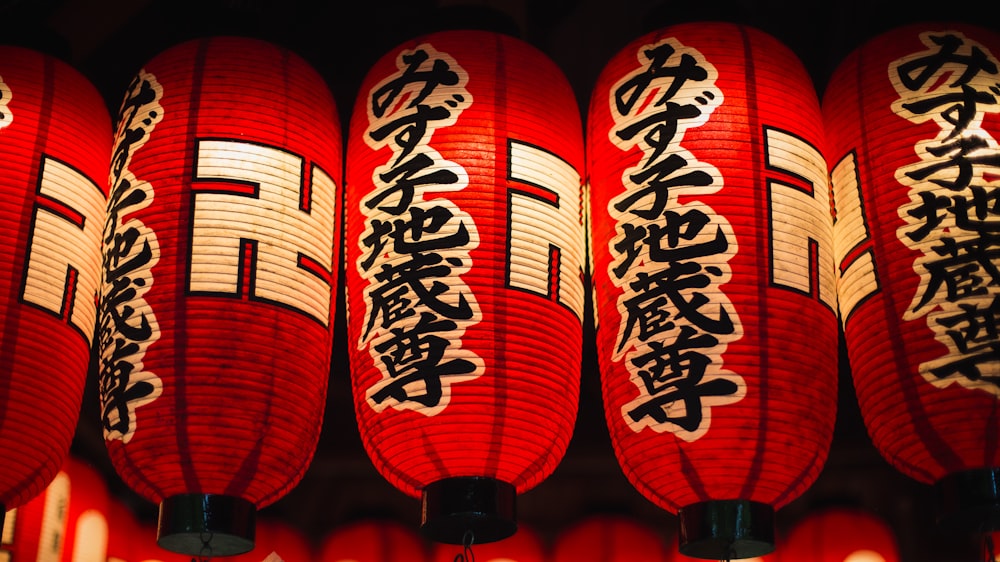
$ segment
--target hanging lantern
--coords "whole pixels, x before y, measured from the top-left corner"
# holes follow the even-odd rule
[[[1000,36],[972,26],[943,24],[905,25],[874,38],[844,59],[832,76],[822,101],[829,146],[827,153],[835,197],[841,316],[859,405],[873,443],[894,468],[917,481],[935,485],[940,496],[939,522],[976,531],[1000,528],[1000,300],[1000,245],[997,204],[1000,186]]]
[[[66,535],[71,485],[69,476],[63,471],[59,471],[52,479],[44,491],[23,505],[7,513],[4,521],[2,546],[0,554],[12,561],[24,560],[40,562],[58,562],[61,558],[64,548]]]
[[[368,73],[355,106],[348,141],[346,212],[346,261],[352,377],[355,405],[362,440],[376,468],[393,486],[422,501],[422,531],[435,541],[460,545],[470,531],[476,544],[502,539],[516,531],[515,498],[547,477],[563,456],[573,430],[577,409],[582,340],[584,235],[582,216],[582,131],[578,105],[561,71],[539,51],[516,38],[484,31],[446,31],[415,39],[389,52]]]
[[[424,562],[428,560],[426,546],[419,535],[408,526],[390,520],[364,519],[334,529],[323,540],[319,550],[318,562]]]
[[[895,534],[886,522],[872,513],[858,508],[829,508],[809,514],[791,529],[781,547],[782,558],[799,562],[899,562],[900,558]]]
[[[819,106],[814,87],[797,57],[776,39],[754,28],[722,23],[683,24],[648,34],[625,47],[602,71],[591,99],[588,122],[588,148],[598,347],[607,422],[618,461],[631,484],[657,505],[680,516],[680,551],[689,556],[715,559],[759,556],[773,550],[773,512],[801,494],[817,477],[827,456],[834,425],[837,385],[836,289],[832,253],[832,221]]]
[[[134,562],[193,562],[191,556],[181,554],[162,548],[158,543],[158,525],[144,521],[138,521],[138,526],[135,531],[131,549]]]
[[[575,562],[585,560],[592,562],[628,562],[638,560],[649,562],[668,562],[670,558],[664,539],[651,527],[630,517],[619,515],[595,515],[585,519],[560,532],[554,544],[552,562]]]
[[[0,46],[0,157],[4,170],[0,177],[0,235],[6,240],[0,247],[0,447],[6,458],[0,465],[0,524],[5,511],[16,508],[42,492],[63,465],[76,429],[94,332],[99,281],[101,228],[107,197],[105,181],[111,148],[111,123],[105,103],[93,85],[73,68],[50,56],[22,48]]]
[[[282,562],[311,562],[315,559],[309,541],[302,531],[288,523],[276,518],[262,518],[257,521],[255,539],[255,546],[252,551],[231,557],[230,562],[261,562],[273,554],[277,556]]]
[[[124,482],[146,499],[160,505],[158,541],[166,549],[192,555],[231,555],[252,550],[255,512],[282,497],[299,481],[311,461],[320,430],[330,365],[337,255],[337,191],[343,163],[336,108],[324,81],[303,59],[284,49],[257,40],[221,37],[182,43],[157,56],[134,77],[122,103],[111,172],[112,192],[105,234],[105,274],[100,322],[102,351],[100,377],[104,433],[111,460]]]
[[[109,511],[108,522],[109,532],[107,548],[107,562],[135,562],[133,544],[138,534],[139,524],[133,512],[120,498],[112,497],[109,504]]]
[[[69,456],[62,471],[69,477],[70,491],[65,539],[61,558],[61,562],[106,562],[108,553],[110,498],[106,483],[101,473],[81,459]]]
[[[501,540],[481,545],[473,545],[472,550],[475,562],[548,562],[548,557],[540,536],[530,527],[519,523],[516,534]],[[455,562],[457,554],[462,552],[455,546],[442,543],[437,543],[432,546],[431,562]],[[469,556],[463,559],[473,560]],[[592,558],[583,558],[589,561]]]

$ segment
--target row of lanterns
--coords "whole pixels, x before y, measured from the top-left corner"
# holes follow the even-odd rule
[[[157,547],[153,525],[136,517],[130,508],[110,494],[98,470],[71,455],[44,492],[6,515],[1,551],[8,560],[33,560],[41,562],[186,562],[191,558]],[[235,562],[258,562],[277,559],[289,562],[449,562],[454,559],[454,547],[443,543],[427,543],[413,528],[391,519],[365,518],[336,527],[315,542],[292,525],[273,518],[263,518],[258,522],[254,549],[228,558]],[[624,562],[636,559],[651,562],[681,562],[692,559],[674,552],[662,534],[645,524],[625,515],[593,514],[559,531],[550,543],[529,526],[521,525],[514,536],[477,547],[476,558],[486,562]],[[874,514],[854,508],[838,507],[811,512],[791,528],[781,552],[751,562],[775,562],[782,560],[822,562],[898,562],[896,538],[888,525]]]
[[[398,489],[421,500],[422,529],[434,541],[468,546],[502,540],[516,532],[515,499],[548,477],[567,450],[577,411],[587,273],[592,277],[605,417],[618,461],[632,485],[658,506],[680,516],[680,553],[699,558],[750,558],[774,550],[773,512],[799,496],[819,476],[832,438],[836,401],[838,321],[843,328],[861,410],[875,445],[899,471],[941,490],[942,519],[979,532],[996,527],[1000,459],[997,200],[1000,37],[967,25],[906,26],[874,39],[842,62],[821,102],[795,53],[756,28],[705,22],[668,27],[634,40],[609,62],[595,84],[584,129],[572,91],[554,63],[514,37],[479,31],[440,32],[402,43],[373,66],[361,86],[343,147],[335,104],[321,77],[294,53],[258,40],[219,37],[178,44],[147,63],[127,87],[114,130],[96,91],[70,67],[38,53],[5,46],[0,67],[1,227],[8,241],[0,252],[0,446],[12,456],[0,468],[0,503],[9,510],[36,496],[55,477],[73,434],[91,347],[97,348],[102,425],[111,462],[126,484],[160,507],[158,543],[170,551],[199,556],[236,555],[254,547],[254,514],[295,487],[312,459],[322,420],[332,348],[335,293],[343,247],[351,372],[358,427],[373,465]]]

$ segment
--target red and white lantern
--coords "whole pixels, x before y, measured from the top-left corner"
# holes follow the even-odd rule
[[[594,515],[582,520],[560,532],[553,547],[552,562],[575,562],[585,560],[592,562],[627,562],[639,560],[647,562],[667,562],[671,559],[663,536],[646,524],[627,516],[619,515]]]
[[[334,529],[323,539],[319,549],[318,562],[424,562],[429,560],[426,545],[417,532],[410,527],[392,520],[362,519]]]
[[[65,538],[61,562],[106,562],[108,558],[110,505],[111,499],[104,477],[97,469],[81,459],[69,456],[62,471],[69,477],[70,491]]]
[[[860,409],[873,442],[890,464],[908,477],[940,488],[942,522],[979,530],[1000,527],[1000,263],[1000,216],[996,203],[1000,189],[1000,35],[973,26],[933,23],[900,27],[872,39],[840,62],[822,99],[837,217],[835,228],[837,263],[840,274],[840,311]]]
[[[0,447],[6,459],[0,465],[0,514],[21,505],[42,492],[64,464],[78,419],[94,333],[100,273],[101,229],[107,197],[106,177],[111,147],[111,122],[103,99],[91,83],[73,68],[53,57],[27,49],[5,46],[0,47],[0,159],[4,169],[0,177],[0,334]]]
[[[21,506],[7,513],[4,521],[0,551],[0,555],[11,561],[26,560],[40,562],[57,562],[61,560],[65,545],[71,489],[70,479],[67,473],[60,470],[52,479],[43,492]]]
[[[895,534],[887,522],[870,512],[857,508],[838,507],[810,513],[790,530],[780,549],[782,559],[799,562],[899,562],[900,558]]]
[[[133,79],[122,103],[111,171],[112,191],[105,234],[105,275],[100,319],[101,355],[100,385],[105,439],[112,462],[126,484],[160,507],[159,542],[165,548],[191,555],[232,555],[252,549],[254,511],[275,502],[297,484],[311,461],[321,427],[330,366],[338,242],[338,194],[343,160],[337,110],[322,77],[295,53],[261,41],[227,36],[182,43],[156,56]]]
[[[718,559],[759,556],[773,549],[773,512],[798,496],[816,479],[825,461],[833,433],[837,387],[837,326],[831,214],[821,115],[815,90],[798,57],[772,36],[750,27],[721,23],[693,23],[652,32],[626,46],[602,71],[592,95],[587,124],[598,348],[607,421],[617,458],[630,482],[656,505],[680,515],[680,551],[690,556]]]
[[[498,540],[515,532],[514,499],[546,478],[562,458],[574,427],[578,403],[584,297],[583,278],[585,255],[581,178],[583,147],[579,107],[562,72],[538,50],[513,37],[482,31],[447,31],[419,37],[397,47],[376,63],[362,84],[351,121],[347,161],[346,263],[353,390],[360,432],[370,458],[383,476],[399,490],[423,500],[423,530],[436,541],[461,544],[466,531],[473,531],[476,543]]]

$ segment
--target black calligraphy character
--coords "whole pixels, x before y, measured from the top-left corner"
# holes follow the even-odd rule
[[[926,147],[927,152],[939,159],[917,170],[906,172],[907,176],[917,181],[927,180],[942,187],[955,191],[961,191],[970,185],[974,174],[975,166],[980,165],[995,168],[1000,168],[1000,152],[990,150],[981,155],[972,155],[978,151],[989,148],[986,139],[977,136],[972,138],[962,137],[942,145]],[[945,175],[954,179],[947,179],[931,176],[940,172],[955,168],[955,172]]]
[[[381,141],[394,131],[398,131],[393,138],[396,145],[402,149],[391,165],[396,166],[418,146],[423,142],[426,135],[428,122],[447,119],[452,113],[446,108],[441,106],[433,107],[421,104],[416,106],[416,111],[409,112],[370,132],[371,138],[377,141]]]
[[[394,215],[400,215],[412,204],[416,187],[423,185],[444,185],[458,183],[458,176],[454,171],[447,169],[437,169],[422,175],[417,174],[432,167],[435,163],[428,154],[418,153],[409,160],[378,176],[380,180],[389,185],[385,188],[381,189],[364,202],[369,209],[377,207],[381,210]],[[394,204],[378,206],[393,194],[398,194],[398,198]]]
[[[962,84],[960,92],[946,93],[936,96],[923,97],[917,101],[904,104],[904,108],[916,115],[923,115],[937,110],[943,106],[949,106],[939,112],[944,121],[953,126],[945,140],[949,140],[960,136],[979,115],[979,105],[996,105],[996,98],[988,92],[980,92],[967,85]]]
[[[416,50],[411,53],[402,55],[401,59],[407,66],[399,76],[385,84],[376,91],[372,93],[371,100],[373,115],[379,118],[383,117],[389,108],[406,87],[411,84],[423,83],[421,89],[415,97],[408,102],[409,108],[420,104],[440,85],[450,86],[458,84],[459,76],[450,67],[447,62],[441,59],[435,59],[430,70],[419,71],[420,66],[430,58],[425,50]]]
[[[687,165],[687,161],[681,156],[677,154],[671,154],[664,160],[653,163],[642,170],[631,175],[630,180],[643,187],[628,192],[628,196],[622,198],[614,204],[615,209],[621,212],[630,212],[637,217],[647,220],[654,220],[662,214],[666,207],[669,200],[669,188],[680,186],[707,186],[713,183],[713,177],[702,170],[688,171],[670,178],[672,174],[681,170]],[[642,200],[651,195],[653,199],[650,204],[642,208],[633,208]]]
[[[897,70],[898,74],[903,85],[911,91],[917,91],[924,87],[940,70],[945,64],[954,63],[965,66],[965,70],[951,83],[952,87],[962,84],[967,84],[981,72],[992,74],[998,74],[998,68],[979,47],[973,45],[970,56],[957,54],[958,49],[964,45],[962,39],[954,35],[946,34],[930,36],[932,42],[940,47],[938,51],[929,55],[912,60],[900,65]]]
[[[637,74],[626,81],[615,91],[615,102],[618,113],[624,116],[630,114],[639,100],[653,81],[658,78],[674,77],[669,86],[655,103],[660,106],[672,98],[689,80],[700,81],[708,79],[708,73],[698,62],[694,57],[688,54],[682,54],[678,65],[673,67],[666,67],[667,62],[675,51],[669,43],[665,43],[643,52],[644,56],[649,60],[649,64],[642,72]]]

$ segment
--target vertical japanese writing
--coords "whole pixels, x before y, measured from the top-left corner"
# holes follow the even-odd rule
[[[131,158],[146,141],[164,114],[160,102],[163,90],[153,75],[141,71],[130,84],[120,112],[109,180],[112,187],[103,236],[102,300],[100,304],[98,333],[101,349],[99,372],[99,387],[105,440],[119,439],[127,443],[136,431],[136,408],[155,400],[162,391],[161,381],[155,374],[144,369],[143,358],[147,350],[159,337],[159,329],[154,312],[143,297],[153,285],[152,269],[159,259],[159,245],[154,232],[131,214],[152,204],[154,189],[148,182],[138,180],[129,169]]]
[[[982,125],[986,113],[1000,113],[1000,77],[997,60],[986,48],[958,32],[925,33],[920,37],[927,49],[891,62],[888,75],[899,96],[891,107],[896,114],[914,123],[932,122],[940,128],[935,138],[919,140],[914,147],[918,159],[895,170],[897,180],[909,188],[910,201],[897,210],[905,224],[896,231],[900,241],[919,254],[912,266],[921,280],[903,319],[909,321],[925,318],[936,339],[946,346],[949,352],[920,366],[921,374],[935,386],[944,387],[956,382],[966,387],[981,389],[1000,398],[1000,337],[997,324],[1000,317],[1000,159],[1000,145]]]
[[[12,93],[9,87],[0,75],[0,130],[10,125],[13,120],[13,115],[9,109],[9,104],[12,97]]]
[[[366,217],[365,231],[358,243],[362,252],[355,267],[368,284],[363,291],[367,308],[359,348],[367,346],[383,378],[366,392],[369,405],[378,412],[388,407],[415,410],[429,416],[440,412],[450,401],[450,385],[480,376],[486,368],[483,359],[461,346],[464,332],[482,319],[477,300],[461,277],[471,268],[470,252],[478,245],[478,231],[471,217],[446,197],[425,198],[427,193],[459,191],[468,185],[468,174],[460,165],[445,159],[430,143],[437,129],[453,125],[473,100],[465,87],[469,76],[452,57],[425,44],[401,53],[396,61],[397,71],[376,84],[369,92],[367,142],[373,149],[391,148],[393,158],[373,171],[374,191],[361,202],[360,210]]]
[[[608,246],[613,258],[609,268],[610,279],[623,291],[617,302],[621,317],[613,360],[625,360],[631,381],[639,388],[639,397],[623,406],[622,415],[635,432],[647,426],[658,432],[668,431],[687,441],[695,441],[709,430],[712,407],[740,401],[747,391],[742,377],[721,367],[721,357],[729,343],[742,337],[743,331],[736,310],[721,288],[731,277],[730,258],[738,249],[731,223],[695,197],[720,190],[723,178],[717,168],[696,158],[680,144],[687,129],[703,125],[723,100],[723,92],[716,86],[717,72],[701,53],[670,38],[638,49],[639,67],[614,84],[608,98],[616,126],[609,133],[610,141],[625,151],[638,146],[644,155],[636,166],[623,172],[624,191],[609,202],[608,211],[617,222],[616,234]]]

